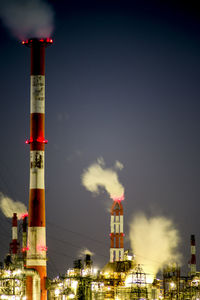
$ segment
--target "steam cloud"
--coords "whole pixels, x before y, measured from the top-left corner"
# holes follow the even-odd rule
[[[119,170],[122,170],[124,167],[122,163],[118,161],[116,161],[115,164],[115,168]]]
[[[92,256],[95,254],[88,249],[86,248],[83,249],[82,248],[79,252],[79,257],[84,258],[86,254],[87,256],[87,254],[91,256]]]
[[[119,182],[118,175],[114,168],[105,168],[105,163],[103,159],[104,158],[99,158],[96,163],[94,163],[87,168],[83,173],[81,177],[82,181],[82,185],[89,191],[98,195],[101,187],[105,189],[112,199],[120,198],[122,200],[124,196],[124,189],[123,185]],[[116,161],[115,166],[115,167],[123,169],[122,168],[123,165],[120,162]]]
[[[161,269],[167,264],[175,262],[180,263],[181,259],[181,256],[178,252],[177,248],[180,241],[179,234],[172,221],[166,218],[161,216],[153,217],[148,219],[144,214],[140,214],[135,217],[130,225],[130,239],[132,248],[136,256],[136,260],[138,264],[141,264],[145,272],[154,276],[156,276],[157,272]]]
[[[20,202],[16,202],[14,201],[10,198],[6,196],[2,193],[0,193],[0,207],[4,215],[9,218],[12,218],[13,214],[13,213],[17,213],[18,218],[20,218],[23,214],[27,213],[27,209],[25,205],[24,204]]]
[[[49,37],[53,30],[53,11],[50,5],[44,0],[0,0],[0,17],[7,28],[11,31],[13,35],[19,39],[23,39],[33,37]]]

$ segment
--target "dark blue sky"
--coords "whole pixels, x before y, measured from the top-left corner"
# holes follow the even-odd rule
[[[125,214],[126,248],[131,247],[128,240],[129,224],[134,214],[141,210],[149,216],[161,214],[174,220],[182,239],[180,250],[184,256],[184,263],[186,267],[189,258],[190,234],[196,234],[198,254],[200,250],[199,216],[200,204],[200,144],[199,139],[200,123],[200,10],[194,0],[193,6],[175,1],[128,1],[95,1],[51,1],[55,14],[54,45],[46,50],[46,137],[49,141],[46,151],[46,208],[49,276],[64,272],[73,262],[81,248],[87,247],[96,254],[94,257],[95,265],[102,266],[109,260],[109,214],[108,209],[112,203],[107,194],[103,193],[96,197],[82,187],[80,178],[84,168],[101,156],[105,159],[106,165],[112,167],[117,159],[124,164],[124,168],[118,176],[125,187],[125,199],[124,204]],[[30,56],[29,50],[12,37],[0,22],[1,45],[0,50],[1,79],[0,158],[0,190],[15,200],[21,201],[28,205],[29,175],[29,147],[23,142],[29,135],[29,90]],[[1,215],[1,237],[3,241],[0,250],[2,259],[7,250],[11,230],[5,217]],[[199,269],[200,255],[197,259]]]

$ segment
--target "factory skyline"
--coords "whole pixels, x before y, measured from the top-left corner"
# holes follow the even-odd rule
[[[54,264],[61,273],[68,266],[81,247],[88,248],[96,254],[97,262],[102,266],[108,259],[110,218],[105,209],[110,209],[112,201],[106,193],[102,193],[95,198],[82,187],[80,178],[84,169],[99,157],[104,157],[107,165],[112,167],[116,160],[123,162],[124,168],[119,176],[125,188],[126,203],[124,207],[125,213],[124,231],[128,237],[132,214],[142,210],[149,216],[162,215],[174,220],[182,238],[180,249],[184,256],[184,261],[191,256],[186,245],[191,232],[200,240],[198,215],[199,201],[199,174],[200,164],[198,156],[200,146],[198,135],[200,126],[199,117],[199,52],[200,46],[198,34],[199,22],[198,17],[193,10],[185,10],[184,5],[180,8],[184,16],[179,16],[179,9],[171,5],[167,9],[155,1],[150,6],[144,1],[145,10],[140,4],[127,2],[120,7],[117,3],[113,12],[111,3],[83,4],[79,3],[80,11],[72,4],[66,7],[59,1],[55,8],[57,13],[55,31],[55,45],[48,54],[48,80],[47,137],[50,145],[47,150],[47,172],[46,176],[47,188],[47,218],[48,230],[47,235],[49,258],[49,271],[55,274]],[[0,191],[14,200],[24,202],[28,207],[28,156],[27,149],[24,145],[24,139],[29,137],[28,126],[29,95],[28,82],[28,51],[11,38],[1,23],[1,31],[3,43],[1,48],[2,84],[2,110],[0,138],[4,145],[1,149],[1,160]],[[6,233],[1,251],[3,256],[8,243],[7,219],[1,215],[1,221]],[[125,238],[125,248],[129,248],[130,242]],[[197,265],[199,251],[197,247]]]

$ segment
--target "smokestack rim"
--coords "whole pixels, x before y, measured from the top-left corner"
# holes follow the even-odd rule
[[[31,47],[32,45],[36,46],[37,45],[44,46],[46,47],[52,44],[53,44],[53,39],[51,38],[29,38],[31,39],[24,40],[21,42],[23,46],[24,45],[28,47]]]

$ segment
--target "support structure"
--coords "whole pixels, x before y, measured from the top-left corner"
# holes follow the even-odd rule
[[[123,223],[123,208],[122,203],[119,199],[117,200],[113,200],[113,203],[111,209],[111,221],[110,226],[111,230],[110,237],[111,244],[110,245],[110,262],[121,261],[125,260],[124,259],[124,242]]]
[[[28,234],[28,239],[26,265],[27,267],[35,270],[39,273],[40,279],[41,294],[40,299],[47,300],[46,279],[47,274],[46,269],[46,234],[45,211],[45,182],[44,178],[45,160],[45,145],[47,142],[45,139],[45,48],[52,43],[52,39],[31,39],[22,43],[31,48],[31,77],[30,100],[30,139],[25,143],[30,144],[30,179],[29,202]],[[27,282],[27,299],[32,300],[35,293],[34,289],[34,285],[32,277],[28,277]]]

